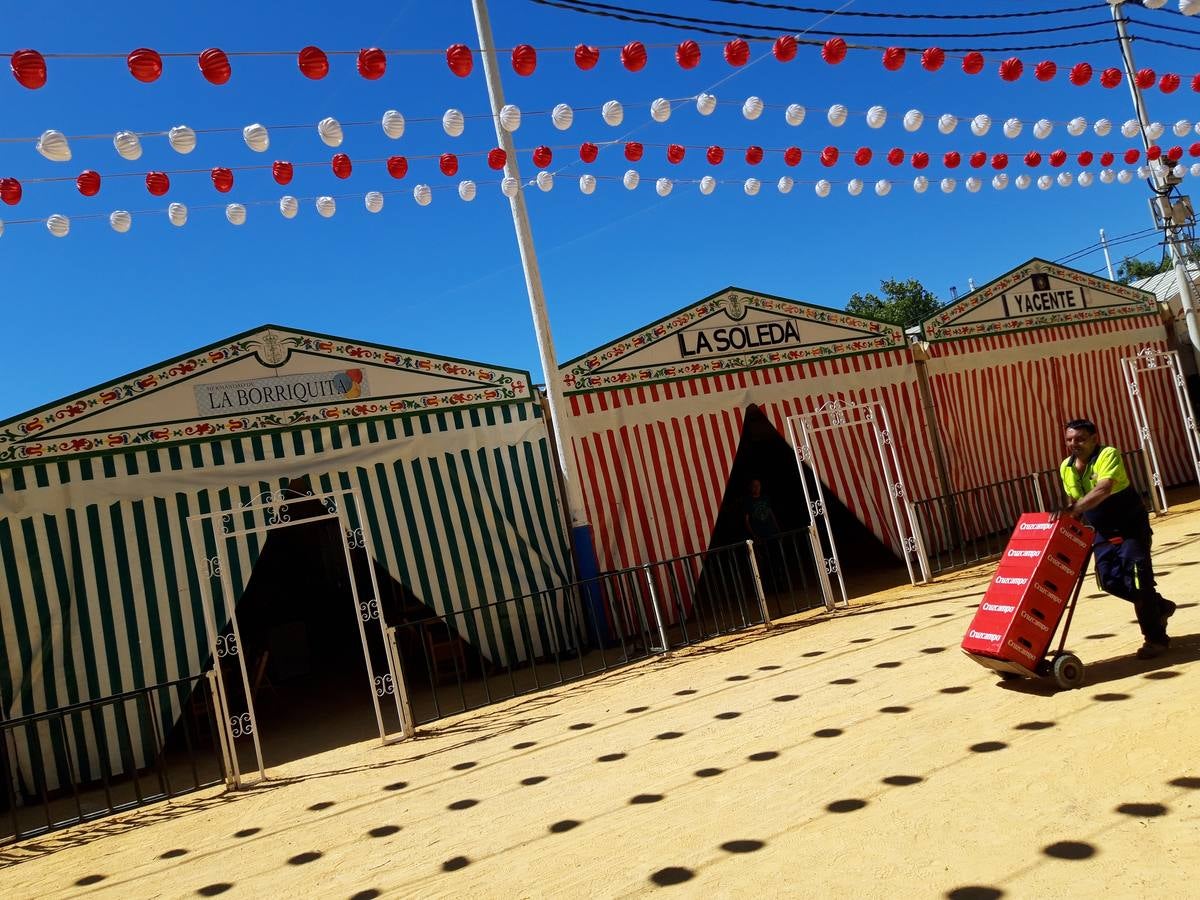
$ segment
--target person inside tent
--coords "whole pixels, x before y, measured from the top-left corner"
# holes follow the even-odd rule
[[[779,551],[775,541],[781,530],[770,501],[764,493],[762,481],[754,477],[748,484],[748,493],[744,502],[744,521],[747,535],[754,541],[757,548],[762,579],[767,590],[775,590],[775,568],[773,556]]]
[[[1130,485],[1120,451],[1099,441],[1096,424],[1087,419],[1075,419],[1065,425],[1065,440],[1070,455],[1059,466],[1064,491],[1069,501],[1064,511],[1082,518],[1096,533],[1093,551],[1097,575],[1103,590],[1133,604],[1145,644],[1136,652],[1139,659],[1151,659],[1162,655],[1170,646],[1165,625],[1177,606],[1157,593],[1151,557],[1152,531],[1147,510],[1138,493]]]

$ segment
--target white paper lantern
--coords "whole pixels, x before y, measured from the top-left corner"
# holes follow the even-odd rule
[[[780,177],[777,182],[777,188],[779,193],[784,194],[790,193],[794,186],[794,182],[792,178],[786,175]]]
[[[785,111],[785,120],[789,126],[798,126],[803,123],[806,115],[806,108],[799,104],[793,103],[788,105]]]
[[[391,139],[398,139],[404,134],[406,122],[404,116],[397,110],[391,109],[384,112],[381,122],[382,128],[386,136]]]
[[[1117,181],[1121,184],[1129,184],[1133,179],[1133,175],[1129,170],[1122,169],[1117,174]]]
[[[1181,119],[1176,122],[1173,127],[1173,133],[1178,137],[1186,137],[1190,132],[1192,128],[1192,124],[1189,120]]]
[[[123,210],[116,210],[111,213],[109,217],[110,225],[115,232],[120,233],[126,233],[130,230],[132,222],[131,214],[127,211]]]
[[[910,109],[905,114],[903,120],[903,125],[907,132],[915,132],[921,128],[924,120],[924,115],[919,109]]]
[[[518,193],[520,185],[517,179],[511,176],[506,176],[501,182],[501,191],[504,196],[511,199]]]
[[[1146,128],[1146,136],[1152,141],[1158,140],[1165,133],[1165,126],[1160,122],[1155,121],[1148,124]]]
[[[825,179],[819,179],[814,186],[814,191],[818,197],[824,198],[829,196],[831,189],[831,185],[829,181]]]
[[[319,196],[316,201],[316,208],[318,212],[322,217],[329,218],[335,214],[336,210],[336,203],[333,197],[327,196]]]
[[[965,186],[968,192],[972,193],[976,193],[980,190],[982,183],[978,177],[970,176],[965,180]]]
[[[673,191],[673,183],[671,179],[664,177],[658,178],[655,185],[656,193],[661,197],[666,197]]]
[[[548,192],[552,190],[554,185],[554,176],[549,171],[543,170],[537,173],[535,180],[537,187],[544,192]]]
[[[1054,179],[1049,175],[1040,175],[1037,180],[1037,187],[1042,190],[1047,190],[1052,186]]]
[[[235,226],[244,224],[246,217],[246,209],[244,205],[240,203],[229,203],[225,209],[225,214],[228,221]]]
[[[999,191],[1003,190],[1008,186],[1009,178],[1006,173],[999,173],[992,178],[992,185],[995,190]]]
[[[873,105],[868,110],[866,114],[866,122],[869,127],[875,129],[883,127],[887,119],[887,111],[883,106],[877,105]]]
[[[1142,165],[1136,171],[1137,177],[1144,180],[1149,178],[1151,171],[1148,166]]]
[[[708,116],[714,111],[717,105],[717,99],[714,95],[704,92],[697,96],[696,103],[697,110],[701,115]]]
[[[330,147],[337,147],[341,145],[343,141],[343,131],[339,122],[335,119],[331,117],[327,117],[318,122],[318,133],[323,143]]]
[[[185,125],[178,125],[171,128],[168,132],[168,142],[172,149],[181,154],[188,154],[195,149],[197,141],[196,133],[193,129]]]
[[[1060,187],[1068,187],[1074,182],[1074,177],[1070,172],[1064,171],[1059,173],[1056,180]]]
[[[753,121],[757,119],[761,116],[764,106],[763,101],[758,96],[750,96],[745,101],[742,108],[742,113],[745,119]]]
[[[1027,174],[1021,173],[1013,181],[1018,190],[1024,190],[1028,188],[1032,181],[1031,177]]]
[[[830,125],[837,127],[841,127],[846,122],[848,115],[848,110],[846,106],[842,104],[834,104],[827,110],[827,119]]]
[[[465,129],[465,120],[462,112],[458,109],[450,108],[445,111],[442,118],[442,126],[445,133],[451,137],[458,137],[462,135]]]
[[[702,194],[707,196],[713,193],[717,185],[716,180],[711,176],[706,175],[701,178],[699,184],[699,189]]]
[[[1192,177],[1200,177],[1200,162],[1192,164],[1189,171]]]
[[[938,124],[938,130],[943,134],[948,135],[955,131],[958,123],[957,117],[948,113],[939,117]]]
[[[886,196],[889,194],[892,188],[892,183],[886,179],[881,179],[875,182],[874,188],[876,195],[881,197]]]
[[[1078,175],[1076,180],[1079,186],[1083,188],[1089,187],[1093,182],[1093,176],[1091,172],[1085,171],[1081,171]]]
[[[565,131],[571,128],[573,124],[574,115],[572,107],[565,103],[559,103],[553,109],[551,113],[552,122],[555,128],[561,131]]]
[[[457,191],[460,199],[466,202],[470,202],[474,200],[477,194],[477,187],[474,181],[468,179],[460,181]]]
[[[1013,117],[1006,120],[1003,126],[1003,132],[1006,137],[1012,139],[1018,137],[1021,133],[1023,129],[1023,122],[1017,118]]]
[[[72,156],[70,147],[66,137],[61,131],[50,129],[43,132],[36,143],[36,149],[46,159],[56,162],[70,161]]]
[[[1104,184],[1110,184],[1114,181],[1116,176],[1114,171],[1110,168],[1104,168],[1099,175],[1099,180]]]
[[[636,170],[630,169],[624,175],[622,181],[625,188],[631,191],[636,189],[640,182],[640,176]]]
[[[299,203],[296,197],[289,195],[284,195],[279,202],[279,209],[284,218],[291,219],[295,217],[299,210]]]
[[[139,139],[137,135],[129,131],[120,131],[114,137],[114,146],[119,155],[126,160],[136,160],[140,158],[142,154],[142,147]]]
[[[4,232],[4,224],[3,220],[0,220],[0,237],[2,237]]]
[[[618,126],[622,123],[624,114],[622,106],[620,102],[614,99],[604,103],[602,107],[602,118],[607,125],[614,127]]]
[[[1196,121],[1198,122],[1195,125],[1193,131],[1194,129],[1195,134],[1200,135],[1200,121]]]
[[[1188,168],[1182,164],[1177,164],[1172,170],[1172,174],[1177,178],[1181,179],[1187,176],[1188,172]]]
[[[670,102],[665,98],[660,97],[654,100],[651,105],[651,116],[654,121],[658,123],[665,123],[670,117],[672,110]]]
[[[413,190],[413,198],[418,205],[423,207],[430,205],[432,198],[432,191],[430,186],[426,184],[417,184]]]
[[[761,180],[751,177],[745,180],[743,187],[745,194],[749,196],[755,196],[760,192],[761,186]]]
[[[1179,0],[1179,11],[1186,16],[1193,16],[1200,12],[1200,0]]]
[[[501,109],[499,113],[499,118],[500,124],[504,131],[511,133],[519,129],[521,122],[521,112],[519,108],[512,104],[505,104]]]
[[[929,179],[923,175],[917,175],[913,181],[913,188],[916,193],[922,194],[927,191],[929,184]]]
[[[183,203],[173,202],[168,206],[168,218],[171,224],[178,227],[181,227],[186,224],[188,216],[188,209]]]
[[[941,180],[940,187],[943,193],[948,194],[953,193],[957,186],[957,182],[955,178],[946,177]]]
[[[1049,119],[1042,118],[1035,123],[1033,129],[1034,137],[1040,140],[1046,138],[1053,132],[1053,124]]]
[[[981,113],[975,116],[971,122],[971,130],[974,135],[981,138],[989,132],[991,125],[991,120],[989,116]]]
[[[265,152],[269,146],[269,135],[267,129],[262,124],[254,123],[243,128],[243,139],[248,148],[255,152]]]
[[[378,213],[383,209],[384,203],[384,197],[382,193],[378,191],[370,191],[365,194],[364,199],[365,208],[371,213]]]
[[[1127,138],[1133,138],[1138,135],[1140,128],[1139,123],[1134,119],[1128,119],[1123,124],[1121,128],[1122,135]]]
[[[1167,0],[1143,0],[1143,6],[1149,9],[1158,9],[1164,6],[1167,2]]]
[[[1111,132],[1112,126],[1111,121],[1106,118],[1099,118],[1093,125],[1093,131],[1096,136],[1103,137],[1107,136]]]
[[[864,184],[862,180],[858,178],[852,178],[847,184],[847,192],[852,196],[857,196],[861,194],[864,187]]]
[[[596,185],[596,180],[594,176],[590,174],[583,174],[579,180],[579,187],[581,192],[586,195],[590,195],[595,191]]]
[[[69,233],[70,227],[70,221],[68,217],[64,215],[55,213],[49,216],[46,222],[46,226],[52,235],[58,238],[64,237]]]
[[[1071,119],[1067,124],[1066,129],[1071,136],[1077,137],[1082,135],[1087,129],[1087,120],[1083,117],[1079,116]]]

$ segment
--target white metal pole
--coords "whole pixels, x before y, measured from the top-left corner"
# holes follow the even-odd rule
[[[1106,234],[1104,229],[1100,227],[1099,232],[1100,240],[1106,265],[1108,277],[1110,281],[1116,281],[1115,276],[1110,256]]]

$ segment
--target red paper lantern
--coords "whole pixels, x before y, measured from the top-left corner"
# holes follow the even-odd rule
[[[1057,149],[1050,154],[1048,160],[1052,167],[1061,167],[1066,162],[1067,156],[1066,152],[1061,149]]]
[[[405,156],[400,155],[396,155],[388,158],[386,165],[387,170],[390,176],[395,179],[403,179],[406,175],[408,171],[408,162]]]
[[[1188,150],[1189,155],[1193,157],[1200,156],[1200,142],[1196,142],[1191,145]]]
[[[945,153],[943,157],[943,163],[946,168],[954,169],[958,167],[961,161],[961,156],[959,152],[951,150]]]
[[[922,53],[921,62],[922,67],[928,71],[937,71],[944,65],[945,59],[945,53],[941,48],[935,47],[929,47]]]
[[[1166,151],[1166,157],[1170,162],[1175,163],[1179,161],[1182,157],[1184,152],[1182,146],[1176,145]]]
[[[906,52],[903,48],[897,47],[888,47],[883,54],[882,61],[884,68],[890,71],[896,71],[903,67],[906,59]]]
[[[1090,165],[1094,159],[1094,155],[1091,151],[1085,150],[1078,153],[1077,158],[1077,163],[1082,166]]]
[[[1076,86],[1082,86],[1087,84],[1091,79],[1093,72],[1092,67],[1087,62],[1082,62],[1074,65],[1070,71],[1069,75],[1069,79],[1072,84]]]
[[[637,162],[641,160],[644,153],[644,149],[642,144],[638,142],[627,142],[624,146],[624,155],[627,160],[631,162]]]
[[[720,165],[724,158],[724,150],[719,146],[714,145],[709,147],[706,153],[707,162],[711,165]]]
[[[1136,164],[1140,158],[1140,154],[1138,150],[1134,148],[1127,149],[1123,156],[1124,162],[1129,165]]]
[[[1030,151],[1024,156],[1024,161],[1027,166],[1031,168],[1035,168],[1041,164],[1042,160],[1041,154],[1037,151]]]
[[[628,43],[621,49],[620,56],[622,64],[628,71],[635,72],[639,71],[645,67],[647,60],[647,53],[645,45],[641,42],[636,40]]]
[[[345,179],[351,176],[352,170],[352,162],[348,155],[344,153],[338,153],[333,156],[331,160],[331,167],[334,175],[340,179]]]
[[[227,83],[231,76],[231,64],[225,52],[217,48],[209,48],[201,53],[198,60],[198,64],[203,77],[212,84],[219,85]]]
[[[1142,68],[1136,72],[1135,78],[1137,86],[1141,89],[1148,89],[1154,85],[1157,79],[1157,76],[1154,70],[1150,68]]]
[[[745,155],[746,162],[750,165],[756,165],[760,163],[764,156],[763,147],[752,145],[747,148]]]
[[[1002,61],[999,68],[999,73],[1002,80],[1010,82],[1018,80],[1023,73],[1023,63],[1018,57],[1011,57]]]
[[[1001,152],[993,155],[991,161],[993,169],[998,170],[1002,170],[1008,166],[1009,158],[1007,154]]]
[[[666,157],[669,163],[674,164],[678,164],[684,159],[686,151],[684,147],[678,144],[671,144],[667,146]]]
[[[786,149],[784,153],[784,159],[786,166],[793,167],[800,163],[802,159],[802,151],[800,147],[792,146]]]
[[[4,178],[0,178],[0,198],[6,205],[15,206],[21,201],[23,191],[21,184],[17,179],[9,177]]]
[[[1155,145],[1151,145],[1146,151],[1146,158],[1150,161],[1158,160],[1162,154],[1161,146]]]
[[[1170,94],[1177,90],[1181,84],[1181,79],[1179,75],[1174,73],[1167,73],[1162,76],[1159,82],[1159,90],[1165,94]]]
[[[504,169],[507,159],[506,152],[500,148],[494,148],[488,152],[487,160],[488,166],[494,170],[500,170]]]
[[[293,163],[286,161],[275,161],[272,166],[272,175],[277,184],[282,185],[286,185],[291,182],[294,174]]]
[[[750,52],[749,44],[744,40],[739,38],[734,40],[727,42],[724,48],[724,57],[728,64],[735,67],[739,67],[745,65],[749,58]]]
[[[170,187],[170,180],[166,173],[162,172],[148,172],[145,178],[146,187],[150,194],[154,196],[162,196],[168,192]]]
[[[99,192],[101,185],[101,176],[93,170],[85,170],[77,177],[76,186],[80,194],[87,197],[95,196]]]
[[[298,67],[303,76],[312,80],[319,80],[325,77],[329,71],[329,62],[326,53],[318,47],[310,45],[303,48],[298,55]]]
[[[1102,71],[1100,77],[1100,82],[1102,86],[1109,89],[1114,88],[1120,84],[1122,79],[1122,74],[1120,69],[1113,67],[1109,67]]]
[[[987,163],[987,153],[984,151],[975,151],[969,158],[969,165],[973,168],[981,168]]]
[[[139,48],[129,53],[127,57],[127,64],[131,74],[137,80],[144,83],[150,83],[158,79],[162,72],[162,59],[157,51],[147,48]]]
[[[1036,64],[1035,69],[1035,76],[1037,80],[1044,82],[1052,80],[1055,76],[1057,72],[1057,66],[1053,61],[1045,60]]]
[[[984,67],[985,61],[982,53],[975,51],[971,51],[964,56],[962,63],[962,70],[967,74],[971,75],[978,74]]]
[[[1200,73],[1193,76],[1191,83],[1191,90],[1194,92],[1200,92]]]
[[[861,147],[855,152],[854,159],[855,163],[860,166],[864,166],[870,163],[873,154],[870,148],[866,147]]]
[[[927,167],[930,161],[928,153],[922,151],[914,152],[911,158],[911,164],[916,169],[923,169]]]
[[[211,171],[211,179],[216,190],[222,193],[227,193],[232,189],[234,181],[234,175],[231,169],[224,167],[214,167]]]
[[[13,53],[10,62],[11,71],[19,84],[28,89],[38,89],[44,86],[47,80],[47,71],[44,57],[38,51],[30,49],[23,49]]]
[[[439,167],[443,175],[449,177],[457,174],[459,167],[457,156],[452,153],[443,153],[439,158]]]
[[[845,58],[847,51],[847,45],[844,39],[839,37],[835,37],[827,40],[824,44],[821,51],[822,59],[827,63],[833,65],[842,62]]]
[[[549,166],[552,160],[552,151],[550,147],[542,145],[535,148],[532,155],[533,164],[539,169],[543,169]]]
[[[466,44],[458,43],[450,46],[446,52],[446,61],[450,70],[458,77],[467,77],[473,69],[473,57],[470,49]]]
[[[511,55],[511,61],[514,71],[520,76],[529,76],[534,72],[537,62],[537,54],[535,48],[527,44],[521,44],[513,48]]]
[[[772,52],[776,59],[780,62],[788,62],[794,59],[797,54],[798,46],[794,36],[790,35],[782,35],[776,39],[773,45]]]
[[[360,49],[357,59],[357,68],[360,75],[366,80],[377,80],[385,74],[387,63],[386,54],[379,47]]]
[[[821,151],[820,160],[823,166],[827,167],[831,167],[835,165],[839,156],[839,152],[837,148],[833,146],[827,146]]]
[[[1100,160],[1100,164],[1105,167],[1111,166],[1115,159],[1114,154],[1108,150],[1102,153]]]
[[[888,151],[887,158],[888,163],[894,166],[902,165],[905,157],[904,151],[900,147],[895,147]]]
[[[675,57],[677,64],[684,69],[693,69],[698,65],[701,59],[701,49],[699,45],[696,41],[690,39],[682,42],[676,47]]]
[[[590,70],[596,66],[599,58],[599,48],[581,43],[575,47],[574,54],[574,60],[577,67],[581,70]]]
[[[598,148],[593,142],[585,142],[580,147],[579,154],[581,159],[584,163],[589,164],[595,161],[598,155]]]

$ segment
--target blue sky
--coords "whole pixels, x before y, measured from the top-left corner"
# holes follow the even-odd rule
[[[412,160],[404,181],[391,180],[382,163],[362,163],[342,182],[324,165],[299,169],[289,188],[276,186],[267,169],[237,173],[233,192],[218,195],[206,173],[210,167],[327,161],[334,152],[318,139],[314,124],[323,117],[377,123],[385,109],[398,108],[410,121],[403,139],[391,142],[377,125],[347,128],[342,150],[355,160],[486,150],[496,144],[490,121],[469,117],[463,137],[446,137],[439,120],[448,107],[476,116],[489,110],[481,66],[466,80],[452,75],[439,55],[391,55],[384,78],[367,82],[355,72],[353,56],[332,56],[330,76],[318,82],[300,76],[293,56],[233,58],[233,78],[220,88],[202,80],[194,59],[168,58],[159,82],[138,84],[120,59],[50,59],[47,87],[29,92],[0,72],[0,138],[34,137],[50,127],[74,135],[163,130],[177,124],[237,131],[200,135],[196,151],[181,157],[160,137],[145,137],[140,161],[122,160],[109,139],[72,141],[73,161],[50,163],[26,143],[0,142],[0,174],[25,182],[21,205],[0,207],[8,226],[0,240],[7,342],[0,364],[0,419],[266,322],[529,369],[542,381],[509,207],[481,157],[464,158],[457,177],[442,177],[434,160]],[[1054,151],[1080,152],[1138,146],[1118,131],[1132,112],[1127,88],[1071,87],[1065,76],[1071,64],[1120,65],[1115,45],[1021,52],[1027,72],[1017,83],[1001,82],[995,69],[1006,53],[988,53],[985,73],[966,77],[953,59],[937,75],[922,71],[914,54],[900,72],[885,72],[877,52],[852,52],[841,66],[828,66],[808,47],[786,66],[769,58],[735,71],[722,60],[719,38],[580,15],[519,0],[492,0],[491,11],[498,46],[568,47],[582,41],[607,47],[638,39],[652,46],[645,70],[630,74],[606,48],[595,70],[577,71],[570,53],[542,51],[536,74],[522,79],[502,65],[508,100],[527,112],[515,139],[519,149],[625,138],[655,144],[767,148],[765,162],[751,168],[733,148],[715,171],[696,148],[676,167],[655,146],[634,166],[614,147],[586,168],[573,149],[555,150],[555,190],[527,193],[558,357],[562,362],[731,284],[833,307],[889,278],[918,278],[939,296],[985,282],[1034,255],[1054,259],[1095,242],[1099,226],[1115,236],[1149,226],[1145,184],[993,191],[990,166],[979,194],[965,192],[966,164],[948,173],[940,161],[946,150],[1008,152],[1014,178],[1026,150]],[[435,48],[477,41],[468,0],[438,2],[244,4],[216,15],[208,3],[127,1],[121,4],[20,4],[6,10],[4,51],[31,46],[44,52],[126,52],[141,45],[165,51],[300,49]],[[1109,7],[1043,20],[943,22],[819,18],[695,0],[628,0],[627,6],[764,23],[782,31],[977,31],[1107,21]],[[1138,65],[1181,74],[1184,84],[1174,95],[1147,92],[1150,117],[1169,125],[1162,146],[1193,143],[1168,130],[1177,119],[1200,119],[1200,104],[1189,87],[1200,53],[1141,44],[1135,50]],[[999,124],[1012,115],[1025,120],[1109,117],[1117,126],[1107,138],[1069,136],[1061,123],[1046,140],[1004,138]],[[348,194],[332,219],[320,219],[309,201],[290,222],[274,205],[284,195]],[[929,193],[913,193],[911,165],[892,168],[882,157],[891,146],[931,154]],[[711,89],[722,103],[708,118],[683,99],[664,125],[651,121],[648,106],[656,97],[687,98]],[[98,197],[82,197],[72,181],[36,184],[29,179],[77,174],[85,168],[140,177],[106,178]],[[860,112],[877,103],[890,113],[883,129],[869,129],[860,114],[836,130],[824,118],[834,102]],[[824,145],[875,150],[871,165],[822,168],[815,157]],[[1141,29],[1142,34],[1200,45],[1200,21],[1139,9],[1134,17],[1198,31],[1195,37]],[[986,112],[996,122],[989,136],[974,137],[964,120],[951,136],[938,133],[935,118],[946,111],[965,119]],[[656,177],[695,180],[707,173],[725,180],[710,197],[683,183],[665,200],[653,191]],[[921,0],[919,12],[1012,11],[1013,3]],[[271,130],[269,152],[256,154],[242,143],[240,128],[254,122],[311,127]],[[701,66],[684,72],[667,46],[692,35],[704,44]],[[1111,24],[1063,34],[975,41],[1024,44],[1109,36]],[[151,170],[202,169],[174,176],[167,197],[151,198],[139,174]],[[42,225],[11,224],[57,212],[74,218],[70,236],[55,240]],[[868,183],[860,198],[836,183],[829,198],[816,198],[811,181],[858,176]],[[544,112],[563,101],[577,108],[573,128],[557,132]],[[621,128],[605,126],[595,105],[619,99],[627,112]],[[135,211],[133,229],[123,236],[109,229],[106,213],[117,208]],[[1058,62],[1060,73],[1050,85],[1034,81],[1031,67],[1042,58]],[[163,211],[172,200],[193,208],[186,227],[171,227]],[[230,226],[220,205],[236,201],[250,208],[245,225]],[[754,94],[769,104],[760,120],[743,119],[741,102]],[[369,190],[389,191],[382,213],[370,215],[360,199]],[[419,181],[438,187],[430,207],[417,207],[410,192]],[[480,182],[478,199],[464,204],[453,188],[462,177]],[[586,170],[605,177],[592,197],[580,194],[576,180]],[[900,126],[904,111],[916,107],[928,120],[914,135]],[[799,128],[783,122],[786,103],[802,103],[809,113]],[[803,163],[790,170],[776,151],[793,144],[805,149]],[[846,10],[886,11],[896,6],[879,0],[856,0]],[[630,193],[618,181],[628,167],[639,170],[643,184]],[[746,197],[739,182],[752,174],[764,182],[759,196]],[[935,182],[949,173],[960,180],[955,194],[943,196]],[[890,196],[877,198],[870,185],[885,176],[895,183]],[[791,195],[778,194],[774,182],[786,173],[798,181]],[[912,39],[896,44],[962,46],[970,41]],[[1146,251],[1153,235],[1113,251]],[[1078,264],[1089,271],[1103,266],[1098,252]],[[523,178],[536,174],[526,152],[520,155]],[[753,45],[752,61],[770,51],[767,43]]]

